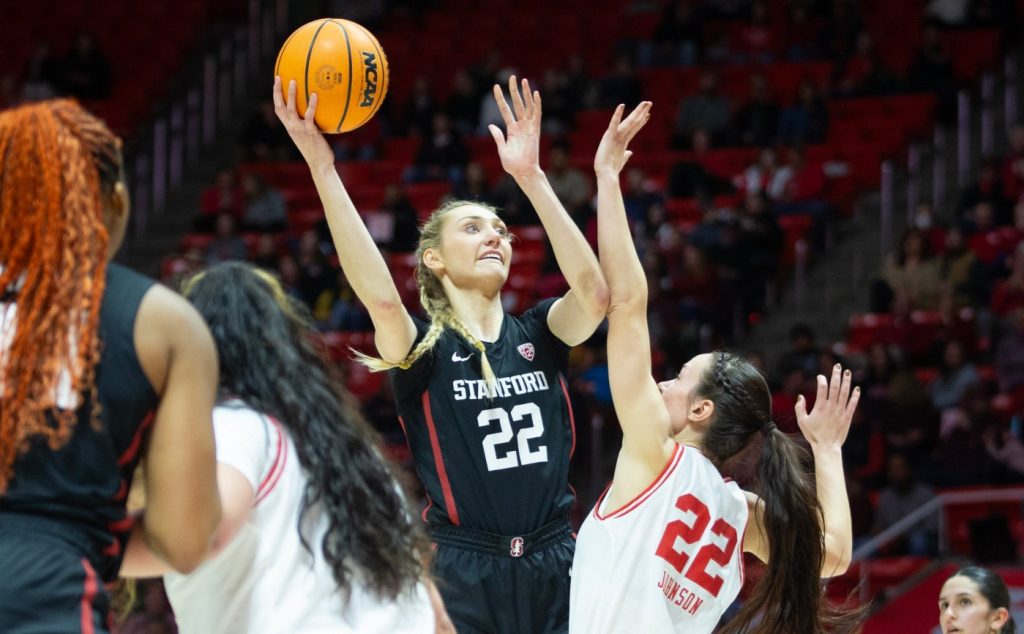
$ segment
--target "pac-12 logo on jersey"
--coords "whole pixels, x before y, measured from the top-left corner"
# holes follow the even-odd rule
[[[517,558],[522,556],[524,552],[524,541],[522,537],[514,537],[511,541],[510,556]]]
[[[517,349],[519,352],[526,360],[531,361],[534,359],[535,353],[535,349],[532,343],[526,343],[518,346]]]

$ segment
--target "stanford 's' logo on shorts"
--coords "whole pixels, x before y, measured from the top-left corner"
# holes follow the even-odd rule
[[[532,343],[525,343],[517,347],[517,349],[522,356],[529,361],[532,361],[535,355],[535,351],[534,347]]]
[[[511,541],[510,556],[517,558],[522,556],[524,551],[524,540],[520,537],[514,537]]]

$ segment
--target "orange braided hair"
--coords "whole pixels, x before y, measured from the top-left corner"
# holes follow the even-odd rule
[[[17,304],[13,337],[7,350],[0,349],[0,495],[7,489],[17,454],[27,448],[29,439],[40,435],[54,451],[67,442],[77,420],[77,411],[58,408],[57,398],[62,373],[70,378],[71,392],[91,396],[93,425],[98,423],[99,407],[95,392],[95,366],[101,353],[98,331],[99,313],[104,290],[109,241],[103,196],[110,193],[121,177],[120,141],[105,125],[72,100],[53,100],[16,108],[0,113],[0,294],[13,292]]]

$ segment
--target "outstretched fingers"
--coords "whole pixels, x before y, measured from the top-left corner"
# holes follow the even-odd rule
[[[529,112],[521,94],[515,75],[509,77],[509,91],[515,114],[516,121],[523,121],[529,118]],[[523,92],[529,95],[529,86],[527,80],[523,78]]]
[[[497,83],[493,87],[493,94],[500,114],[506,126],[506,129],[514,123],[515,123],[515,119],[506,100],[501,87]]]

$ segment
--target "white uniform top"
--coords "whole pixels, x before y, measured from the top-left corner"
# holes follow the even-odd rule
[[[742,543],[749,512],[744,494],[736,483],[724,480],[712,463],[693,447],[677,445],[671,459],[657,479],[629,503],[616,510],[605,509],[606,490],[585,520],[578,535],[571,575],[570,634],[657,632],[711,633],[739,592],[743,582]]]
[[[327,517],[312,508],[305,523],[313,556],[301,545],[297,529],[303,494],[307,478],[298,461],[293,443],[282,425],[236,402],[215,408],[213,416],[218,462],[238,469],[249,481],[257,497],[248,520],[226,549],[188,575],[167,574],[164,581],[181,634],[243,634],[350,633],[411,634],[434,633],[434,617],[428,594],[422,583],[395,602],[380,599],[365,588],[358,573],[354,575],[348,597],[337,588],[331,569],[322,556],[320,545],[327,528]]]

